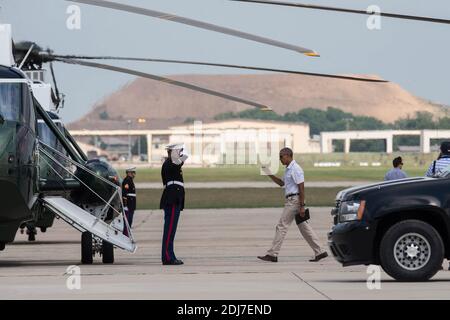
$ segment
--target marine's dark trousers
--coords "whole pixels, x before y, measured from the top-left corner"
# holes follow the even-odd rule
[[[134,214],[134,210],[129,210],[127,209],[123,211],[125,211],[125,215],[128,222],[128,224],[130,228],[131,229],[133,221]],[[123,234],[127,236],[128,236],[128,234],[127,229],[125,223],[124,225],[124,229]]]
[[[162,262],[170,262],[176,260],[176,257],[174,253],[174,245],[173,245],[177,228],[179,218],[180,214],[180,206],[175,204],[169,204],[164,207],[164,232],[162,242]]]

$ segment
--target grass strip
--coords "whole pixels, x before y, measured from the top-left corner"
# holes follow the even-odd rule
[[[284,202],[284,191],[280,188],[235,188],[231,189],[186,189],[186,208],[194,209],[201,208],[253,208],[276,207],[282,207]],[[307,206],[333,206],[335,202],[335,195],[344,188],[306,188],[306,200]],[[159,209],[159,204],[162,190],[138,190],[137,197],[138,209]]]

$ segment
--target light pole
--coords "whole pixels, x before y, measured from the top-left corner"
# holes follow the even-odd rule
[[[131,162],[131,133],[130,135],[131,125],[132,121],[130,120],[127,121],[128,131],[128,161]]]
[[[139,136],[138,139],[138,151],[139,161],[141,161],[141,138],[143,137]],[[144,118],[139,118],[138,121],[139,124],[144,124],[146,123],[146,119]]]
[[[350,122],[354,121],[353,120],[353,118],[344,118],[343,120],[345,121],[346,127],[346,131],[349,131],[350,127]]]
[[[139,161],[142,161],[140,160],[141,158],[141,136],[139,136],[138,139],[138,151]]]

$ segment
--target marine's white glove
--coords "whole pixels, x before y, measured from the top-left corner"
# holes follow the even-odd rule
[[[183,153],[182,150],[182,149],[178,150],[173,150],[171,154],[171,158],[172,162],[176,165],[180,165],[185,162],[188,158],[188,154]]]
[[[181,161],[184,162],[189,158],[189,155],[187,154],[183,154],[180,158]]]

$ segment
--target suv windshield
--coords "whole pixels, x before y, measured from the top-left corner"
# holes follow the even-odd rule
[[[20,114],[22,103],[23,96],[22,92],[23,88],[23,83],[0,83],[0,112],[2,116],[3,116],[5,120],[15,121],[19,121]]]

